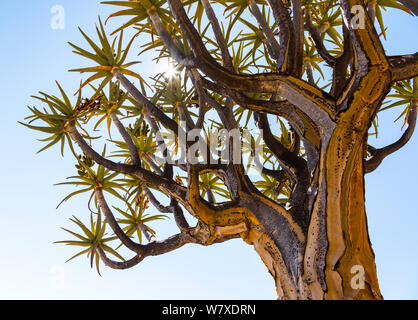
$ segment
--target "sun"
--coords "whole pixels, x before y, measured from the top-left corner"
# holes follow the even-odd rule
[[[165,59],[163,60],[162,60],[157,64],[158,66],[159,73],[161,73],[167,78],[172,78],[180,73],[175,65],[171,60]]]
[[[177,75],[178,74],[178,70],[177,69],[174,65],[175,64],[169,63],[167,67],[167,68],[164,73],[166,77],[171,78]]]

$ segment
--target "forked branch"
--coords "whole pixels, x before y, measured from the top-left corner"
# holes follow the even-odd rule
[[[414,132],[416,126],[418,106],[418,100],[413,100],[411,103],[410,111],[407,122],[408,127],[400,138],[395,142],[385,147],[379,149],[373,150],[372,155],[370,159],[366,161],[365,168],[365,173],[369,173],[375,170],[382,162],[386,157],[393,153],[397,151],[407,144]]]

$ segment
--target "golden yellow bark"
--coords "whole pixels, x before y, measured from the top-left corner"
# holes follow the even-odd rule
[[[341,115],[337,121],[337,126],[333,133],[328,146],[325,165],[327,190],[326,217],[328,247],[326,259],[326,268],[325,275],[327,286],[326,299],[381,299],[377,278],[373,252],[368,234],[364,199],[364,146],[365,136],[378,106],[390,87],[390,75],[386,65],[371,66],[368,74],[363,78],[354,96],[349,109]],[[353,289],[351,282],[353,275],[351,271],[355,265],[365,269],[365,289]]]

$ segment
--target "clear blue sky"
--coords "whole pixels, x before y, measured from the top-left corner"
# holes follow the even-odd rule
[[[42,137],[16,123],[28,115],[25,106],[36,103],[29,97],[40,90],[51,93],[58,93],[53,80],[58,80],[69,91],[74,90],[79,82],[79,75],[66,72],[71,68],[82,66],[85,61],[73,54],[66,42],[83,43],[76,26],[92,34],[97,15],[107,17],[111,10],[95,1],[69,0],[53,1],[41,0],[37,1],[2,1],[0,13],[0,29],[2,44],[0,52],[2,77],[1,84],[2,122],[0,127],[1,173],[0,274],[0,298],[39,299],[216,299],[275,299],[275,288],[266,268],[251,247],[239,239],[211,247],[186,246],[170,254],[148,258],[135,268],[125,271],[115,271],[102,267],[103,278],[88,266],[87,258],[82,257],[64,265],[65,260],[76,252],[72,248],[52,243],[68,237],[59,227],[68,225],[68,219],[73,214],[87,218],[88,214],[82,196],[64,204],[58,211],[54,208],[69,190],[52,185],[75,173],[71,157],[61,158],[55,148],[36,155],[41,144],[34,139]],[[369,230],[374,249],[382,293],[386,299],[418,299],[418,276],[416,272],[418,263],[418,210],[415,205],[418,183],[417,163],[418,155],[418,139],[416,134],[406,148],[386,160],[377,171],[367,176],[366,191]],[[385,15],[388,29],[388,42],[383,43],[389,54],[411,53],[418,51],[418,19],[401,13],[391,12]],[[400,123],[393,124],[394,115],[389,112],[380,116],[381,131],[377,146],[387,145],[401,135]],[[50,9],[55,3],[65,7],[65,30],[52,30]],[[171,230],[163,230],[163,236]]]

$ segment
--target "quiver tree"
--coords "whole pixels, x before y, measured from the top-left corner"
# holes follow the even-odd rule
[[[70,71],[90,74],[76,93],[78,99],[73,103],[60,86],[62,98],[43,93],[36,97],[46,108],[29,107],[32,114],[25,126],[48,134],[45,149],[60,142],[63,153],[66,143],[75,157],[78,174],[66,183],[81,187],[63,200],[83,192],[89,192],[90,228],[77,218],[72,219],[82,230],[84,235],[68,230],[76,239],[62,242],[84,248],[76,256],[87,254],[98,269],[100,261],[110,268],[123,269],[134,267],[147,257],[166,253],[190,243],[206,246],[240,237],[255,249],[273,277],[280,299],[381,299],[373,253],[368,234],[364,193],[364,174],[376,169],[384,158],[404,146],[413,133],[417,116],[418,94],[418,54],[387,56],[380,40],[385,34],[381,11],[385,7],[394,7],[410,13],[407,8],[393,0],[364,2],[357,0],[328,1],[272,0],[227,1],[189,0],[141,0],[137,1],[104,1],[120,10],[108,17],[126,17],[125,23],[108,37],[100,20],[97,29],[97,42],[81,31],[91,49],[86,49],[70,43],[75,53],[90,60],[90,66]],[[368,144],[369,128],[377,128],[376,116],[379,111],[400,105],[406,107],[401,115],[407,128],[399,140],[384,148],[375,148]],[[150,51],[155,54],[156,62],[169,64],[171,69],[147,80],[135,62],[127,62],[138,38],[143,43],[141,52]],[[180,232],[163,241],[148,222],[168,218],[176,223]],[[117,130],[107,141],[109,155],[94,148],[95,140],[87,131],[106,123],[105,135]],[[130,250],[133,257],[126,260],[116,251],[121,245]],[[127,44],[122,40],[125,29],[137,32]],[[159,211],[158,216],[145,213],[151,206]],[[83,98],[83,90],[92,90],[92,98]],[[114,234],[105,238],[107,224]],[[385,105],[387,97],[396,99],[391,105]],[[237,144],[233,132],[244,138]],[[34,126],[33,121],[43,122],[44,126]],[[110,200],[123,206],[110,206]]]

